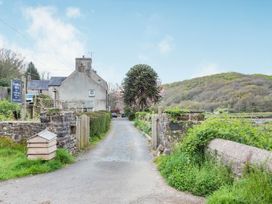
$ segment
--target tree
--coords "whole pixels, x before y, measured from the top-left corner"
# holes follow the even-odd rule
[[[22,70],[24,66],[23,58],[21,56],[10,50],[2,48],[1,50],[0,48],[0,86],[9,86],[10,84],[11,79],[18,78],[22,75]]]
[[[28,67],[25,74],[27,75],[25,76],[30,76],[30,79],[33,80],[40,80],[40,76],[37,69],[36,68],[35,66],[31,61],[28,65]]]
[[[137,64],[130,69],[126,75],[126,76],[123,83],[124,95],[124,101],[125,105],[131,108],[136,111],[142,111],[147,108],[157,103],[160,99],[161,98],[160,93],[160,87],[158,81],[158,76],[156,72],[148,65],[144,64]]]

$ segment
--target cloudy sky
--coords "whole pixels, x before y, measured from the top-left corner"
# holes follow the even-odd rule
[[[40,72],[50,72],[51,76],[69,75],[74,68],[74,58],[84,55],[93,57],[93,65],[100,75],[110,82],[117,83],[121,82],[125,74],[134,64],[143,63],[151,65],[158,73],[163,83],[178,81],[194,77],[217,73],[231,71],[246,73],[257,73],[272,74],[272,0],[266,0],[170,0],[53,0],[0,0],[0,47],[8,48],[23,55],[26,61],[33,61]]]

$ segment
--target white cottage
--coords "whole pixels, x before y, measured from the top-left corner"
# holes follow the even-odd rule
[[[53,99],[54,97],[64,109],[74,109],[76,110],[81,109],[87,111],[108,110],[108,87],[107,82],[98,75],[95,70],[92,69],[92,58],[85,58],[84,56],[81,58],[76,58],[75,71],[71,73],[68,77],[52,77],[48,85],[49,93]]]

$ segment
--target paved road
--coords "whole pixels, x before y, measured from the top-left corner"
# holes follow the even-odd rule
[[[153,164],[151,155],[148,149],[148,145],[146,140],[133,126],[129,121],[120,119],[113,120],[113,126],[107,138],[99,144],[96,148],[81,156],[78,162],[63,169],[50,173],[2,182],[0,182],[0,203],[29,204],[33,203],[37,204],[93,204],[97,203],[106,204],[120,204],[125,203],[136,204],[140,204],[144,203],[148,204],[173,203],[203,203],[203,199],[174,190],[166,185]]]

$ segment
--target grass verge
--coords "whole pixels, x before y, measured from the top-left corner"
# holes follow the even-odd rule
[[[108,133],[110,129],[105,133],[103,133],[99,135],[97,135],[90,137],[90,144],[91,146],[96,145],[104,139]]]
[[[272,177],[271,173],[269,173],[261,169],[255,168],[250,169],[241,179],[235,181],[232,185],[228,185],[224,186],[219,190],[215,192],[210,196],[208,198],[208,204],[228,204],[237,203],[242,204],[246,203],[267,204],[272,203]]]
[[[206,196],[211,194],[225,185],[231,185],[233,181],[233,176],[229,169],[225,166],[221,165],[212,159],[207,159],[200,163],[198,158],[192,157],[185,153],[180,152],[176,152],[170,156],[162,156],[157,159],[156,162],[162,175],[166,180],[169,185],[179,190],[184,191],[189,191],[195,195],[202,196]]]
[[[135,119],[134,122],[134,126],[141,130],[143,132],[148,135],[151,135],[151,124],[150,124],[147,122],[143,120],[137,119]]]
[[[32,175],[41,173],[45,173],[53,171],[73,162],[75,158],[67,152],[69,151],[62,149],[58,149],[56,155],[54,159],[49,161],[37,160],[28,160],[26,154],[26,146],[23,144],[18,144],[6,137],[0,137],[0,180],[5,180],[13,178],[20,177],[28,175]]]
[[[272,203],[272,183],[270,174],[258,169],[249,171],[242,179],[234,181],[234,177],[227,167],[217,162],[212,158],[205,154],[206,147],[212,139],[219,138],[230,140],[272,151],[272,135],[270,131],[263,131],[246,120],[237,119],[227,118],[211,118],[198,125],[195,126],[189,130],[183,140],[177,146],[174,152],[168,156],[159,157],[156,162],[162,175],[170,185],[180,190],[192,192],[193,194],[203,196],[209,196],[209,202],[214,203]],[[260,185],[264,182],[264,186]],[[256,197],[260,197],[258,201]]]

